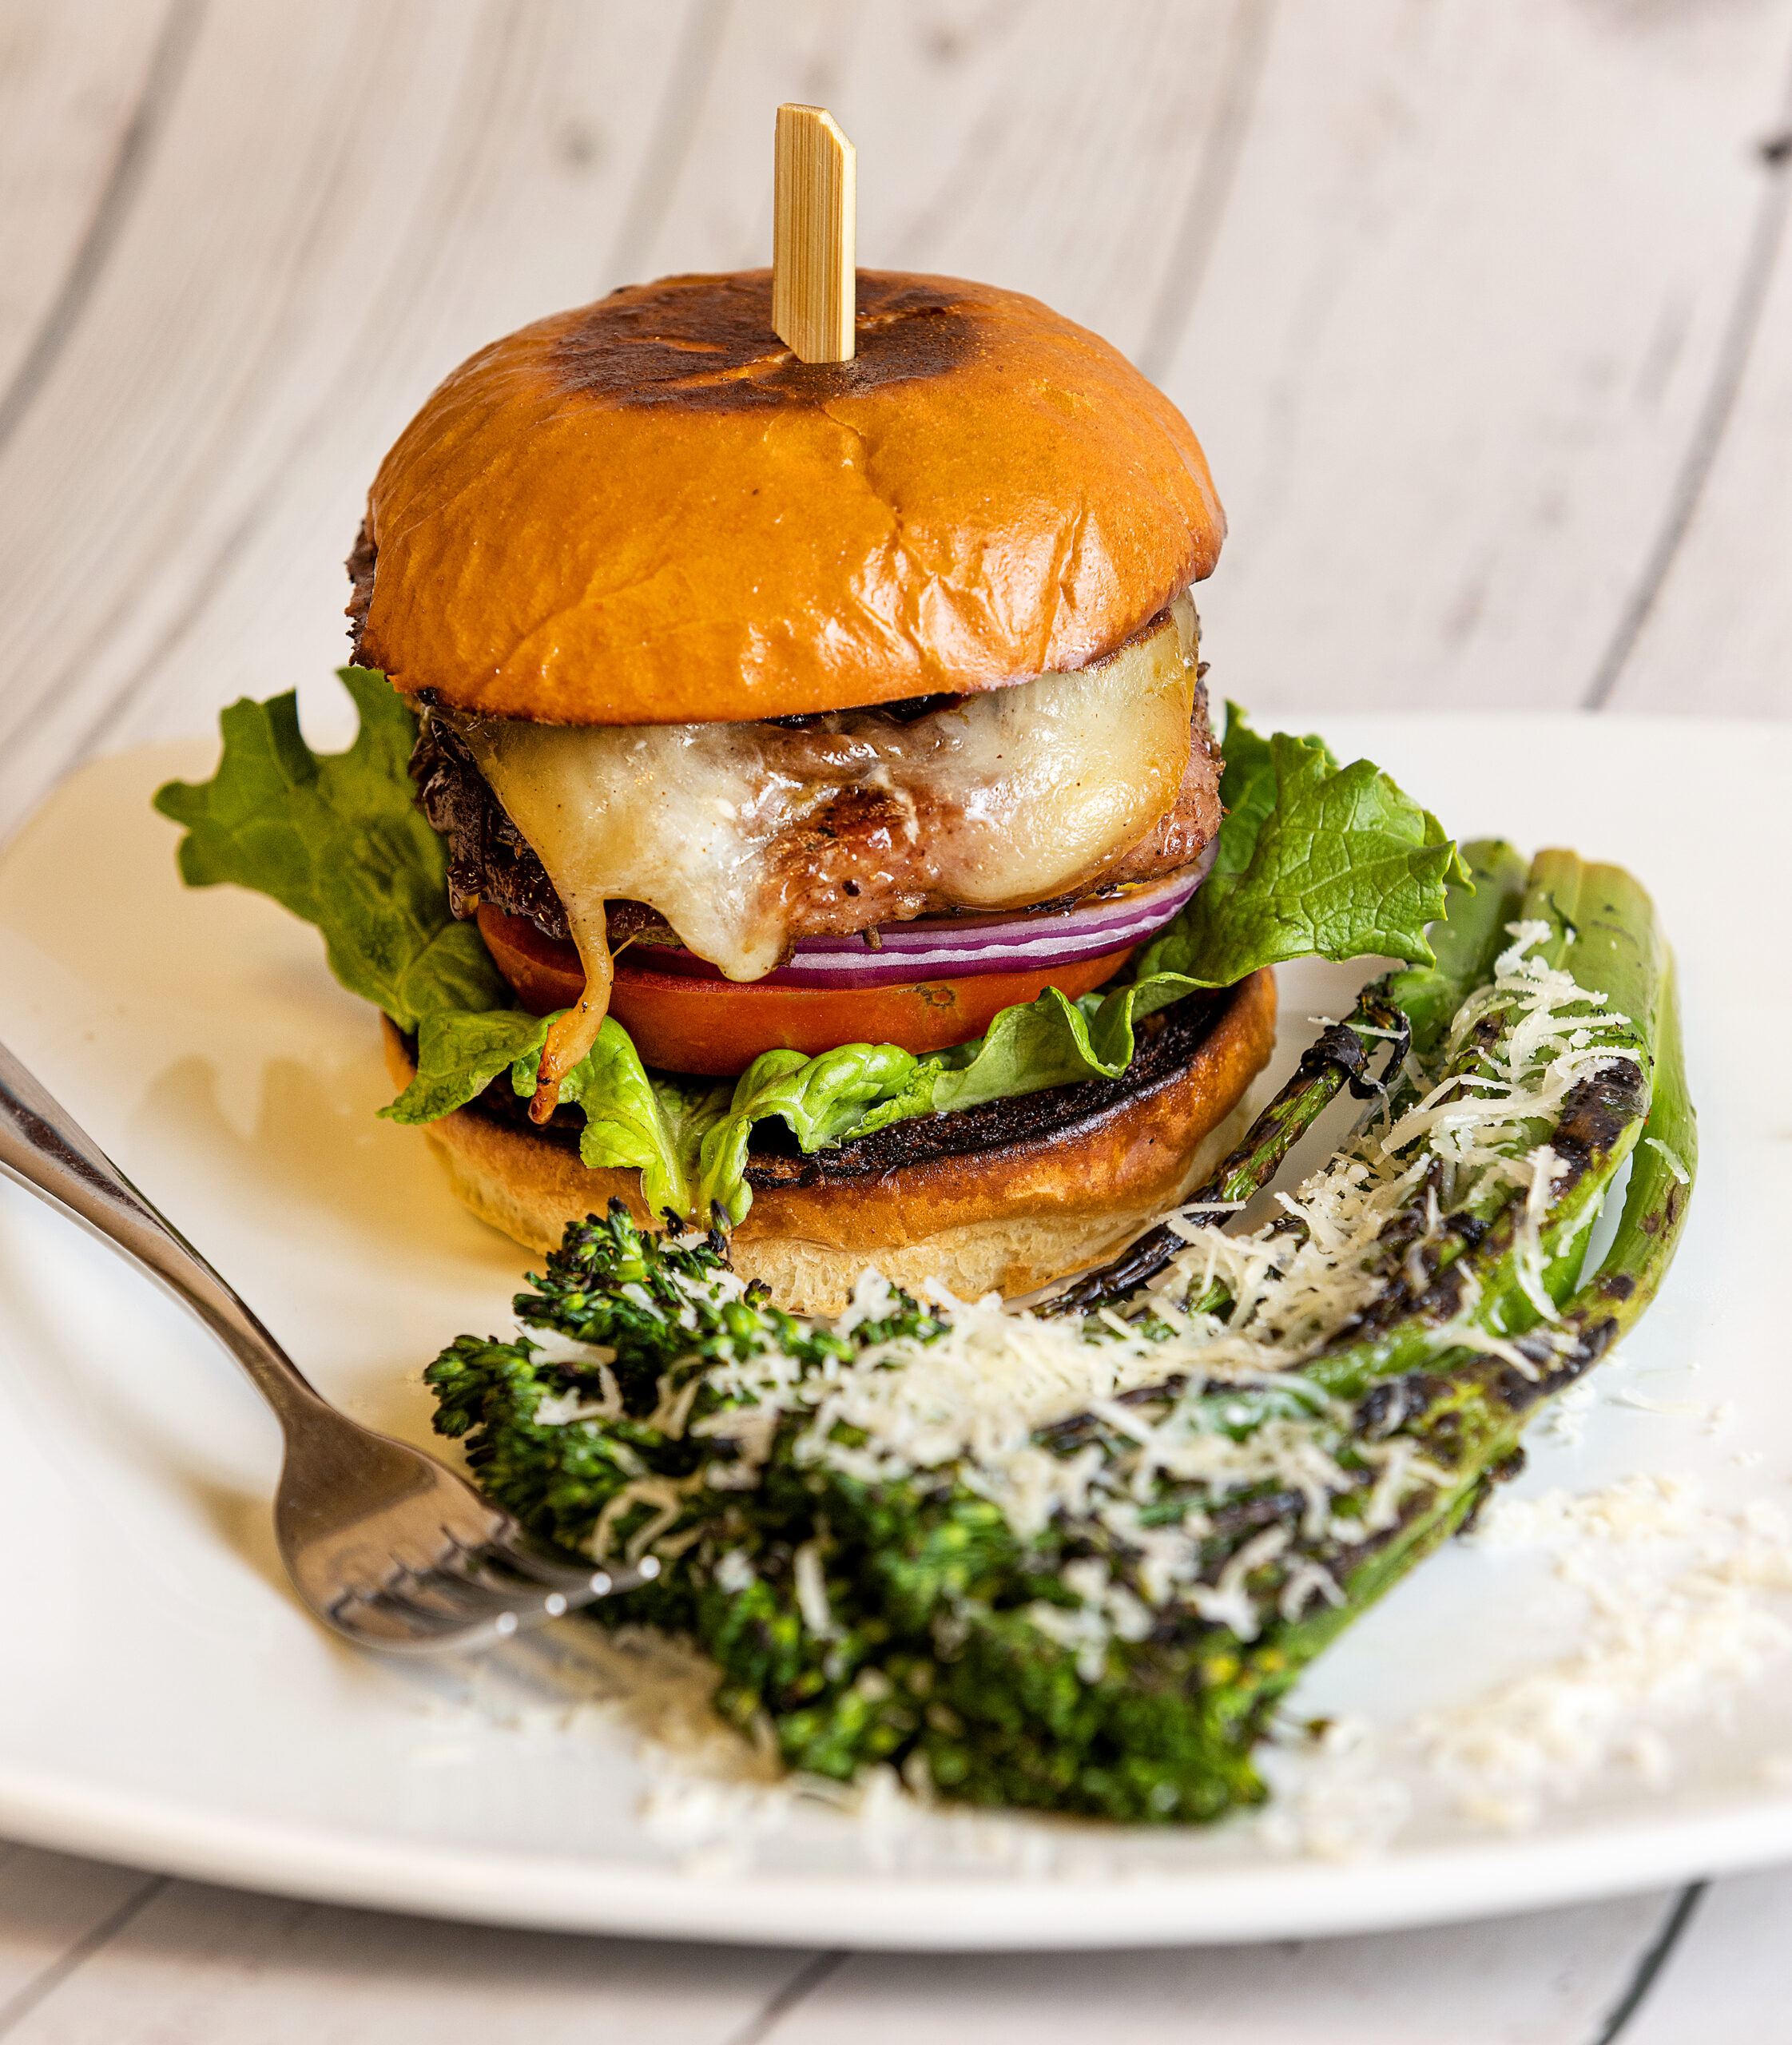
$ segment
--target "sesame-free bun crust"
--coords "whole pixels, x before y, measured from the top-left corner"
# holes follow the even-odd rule
[[[730,1244],[736,1269],[769,1282],[777,1302],[793,1311],[825,1314],[843,1309],[858,1274],[869,1264],[910,1288],[932,1277],[965,1297],[995,1289],[1014,1297],[1101,1260],[1201,1181],[1237,1139],[1247,1088],[1273,1049],[1276,1002],[1273,975],[1266,968],[1240,984],[1190,1057],[1170,1074],[1067,1133],[904,1165],[871,1179],[761,1187]],[[424,1130],[456,1195],[476,1214],[537,1253],[558,1249],[567,1224],[604,1212],[611,1197],[624,1198],[638,1221],[649,1222],[638,1172],[583,1167],[575,1153],[526,1129],[463,1108]],[[396,1084],[407,1084],[415,1069],[403,1036],[383,1018],[387,1066]]]
[[[475,354],[433,393],[382,464],[368,500],[375,575],[358,656],[410,694],[431,689],[447,706],[547,722],[624,724],[753,720],[988,687],[1085,665],[1114,651],[1215,564],[1225,525],[1199,444],[1178,411],[1108,344],[1027,296],[947,278],[860,271],[855,360],[803,365],[771,330],[769,272],[670,277],[536,323]]]

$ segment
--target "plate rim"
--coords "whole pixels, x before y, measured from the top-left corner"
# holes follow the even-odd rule
[[[18,1842],[175,1876],[310,1901],[518,1928],[805,1949],[828,1945],[878,1952],[1021,1952],[1249,1944],[1400,1930],[1521,1914],[1738,1873],[1784,1861],[1792,1838],[1792,1795],[1718,1813],[1607,1821],[1545,1841],[1524,1834],[1342,1860],[1299,1855],[1190,1872],[1168,1869],[1115,1878],[1018,1873],[793,1876],[750,1864],[724,1876],[575,1857],[411,1844],[202,1812],[167,1801],[0,1768],[0,1833]]]

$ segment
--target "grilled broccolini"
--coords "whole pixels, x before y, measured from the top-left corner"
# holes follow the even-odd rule
[[[443,1432],[464,1436],[485,1487],[545,1539],[595,1557],[654,1551],[666,1566],[658,1584],[598,1613],[690,1630],[718,1664],[717,1708],[741,1726],[768,1721],[789,1764],[836,1777],[889,1761],[953,1797],[1146,1821],[1206,1819],[1262,1794],[1250,1755],[1273,1706],[1307,1659],[1475,1508],[1537,1407],[1585,1372],[1650,1299],[1675,1249],[1695,1154],[1671,978],[1647,898],[1627,875],[1551,852],[1521,875],[1506,848],[1468,848],[1479,889],[1456,893],[1435,967],[1378,983],[1349,1020],[1362,1050],[1305,1066],[1220,1175],[1238,1199],[1266,1179],[1323,1102],[1405,1017],[1413,1043],[1365,1128],[1256,1235],[1185,1223],[1130,1269],[1082,1289],[1083,1302],[1119,1299],[1079,1321],[910,1298],[870,1278],[834,1327],[808,1328],[753,1296],[728,1269],[723,1240],[638,1232],[620,1208],[574,1229],[517,1310],[525,1331],[511,1343],[462,1337],[429,1370]],[[1589,1228],[1623,1161],[1635,1158],[1616,1238],[1595,1275],[1579,1282]]]

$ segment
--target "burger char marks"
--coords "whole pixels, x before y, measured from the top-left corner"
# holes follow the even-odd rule
[[[626,289],[587,308],[554,347],[553,363],[563,387],[627,408],[665,406],[705,412],[809,406],[836,397],[858,395],[892,381],[940,377],[977,345],[977,321],[961,298],[938,286],[872,272],[861,272],[858,284],[856,355],[846,363],[805,364],[777,339],[771,318],[771,272],[663,279],[649,300]]]

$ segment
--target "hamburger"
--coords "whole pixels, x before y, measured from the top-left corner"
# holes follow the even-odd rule
[[[952,278],[860,271],[852,359],[804,363],[773,332],[770,272],[668,277],[530,325],[479,351],[435,390],[379,467],[348,569],[361,741],[332,760],[304,747],[288,697],[225,713],[225,760],[214,783],[163,790],[159,805],[187,826],[185,877],[259,885],[323,927],[338,976],[380,1004],[397,1120],[420,1125],[466,1205],[534,1249],[619,1197],[638,1218],[726,1229],[737,1266],[797,1310],[837,1310],[867,1264],[900,1282],[1019,1294],[1099,1260],[1188,1190],[1226,1146],[1274,1038],[1276,959],[1374,950],[1420,959],[1452,850],[1436,825],[1365,762],[1341,770],[1317,741],[1259,738],[1234,716],[1223,749],[1210,725],[1193,588],[1215,567],[1226,525],[1201,447],[1182,415],[1113,348],[1027,296]],[[276,810],[285,864],[265,850]]]

